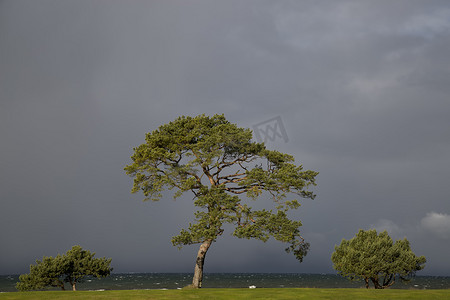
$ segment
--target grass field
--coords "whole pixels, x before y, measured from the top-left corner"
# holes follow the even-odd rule
[[[353,300],[366,299],[439,299],[450,299],[450,290],[382,290],[350,289],[328,289],[306,288],[288,288],[274,289],[267,288],[263,289],[212,289],[190,290],[120,290],[98,291],[79,291],[75,292],[67,291],[20,292],[0,293],[0,299],[106,299],[134,299],[230,299],[337,299],[341,300],[349,299]]]

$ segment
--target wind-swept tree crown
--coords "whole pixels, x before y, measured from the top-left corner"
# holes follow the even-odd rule
[[[147,200],[159,200],[161,196],[160,192],[165,187],[171,188],[178,187],[181,191],[198,190],[203,186],[205,177],[212,185],[223,188],[227,191],[237,194],[246,192],[249,196],[258,195],[263,190],[286,193],[291,192],[310,198],[314,197],[313,193],[302,189],[314,183],[317,172],[309,171],[300,172],[303,166],[293,166],[294,158],[290,155],[268,150],[262,143],[251,142],[253,132],[249,129],[239,128],[227,121],[223,115],[216,115],[210,118],[202,115],[195,117],[180,117],[174,121],[159,127],[159,129],[147,134],[145,143],[134,149],[135,153],[132,157],[133,163],[125,168],[127,174],[136,176],[132,192],[142,190]],[[250,169],[249,163],[266,158],[269,172],[265,172],[261,166]],[[222,175],[231,167],[239,168],[243,171]],[[192,158],[188,162],[185,158]]]

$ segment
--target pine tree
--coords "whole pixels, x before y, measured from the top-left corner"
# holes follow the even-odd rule
[[[392,286],[398,278],[403,281],[409,280],[418,271],[424,268],[426,260],[424,256],[417,257],[411,250],[409,242],[406,238],[402,240],[398,240],[394,242],[385,230],[378,235],[376,230],[360,230],[355,237],[350,240],[343,239],[340,245],[335,246],[335,251],[332,256],[333,267],[343,276],[351,280],[355,280],[364,279],[366,288],[369,288],[369,280],[373,282],[375,289],[383,289]]]
[[[174,121],[161,126],[156,130],[146,135],[146,142],[134,149],[132,159],[133,163],[125,167],[126,172],[134,178],[133,193],[142,191],[147,200],[159,201],[162,197],[161,191],[175,189],[175,198],[188,191],[194,194],[194,204],[198,209],[195,213],[195,222],[172,238],[173,245],[180,247],[184,245],[200,244],[196,260],[192,287],[201,288],[205,255],[210,247],[224,232],[224,224],[234,224],[233,235],[239,238],[254,239],[266,241],[271,237],[279,241],[290,244],[285,251],[292,252],[301,262],[310,245],[304,241],[299,230],[302,222],[288,218],[288,210],[299,208],[300,204],[296,199],[285,201],[286,195],[293,193],[304,198],[314,198],[313,193],[307,190],[308,186],[315,185],[315,178],[318,173],[310,170],[304,171],[302,167],[294,164],[294,159],[291,155],[269,150],[261,143],[252,142],[252,132],[248,129],[240,128],[226,120],[223,115],[208,116],[200,115],[196,117],[180,117]],[[249,198],[254,199],[260,198],[264,193],[274,201],[274,209],[255,210],[243,201]]]
[[[51,287],[59,287],[65,291],[64,283],[69,283],[74,291],[76,290],[76,284],[83,281],[83,278],[87,276],[94,276],[98,278],[109,276],[112,269],[110,266],[111,259],[101,258],[94,258],[95,253],[83,249],[77,245],[63,255],[58,254],[55,258],[51,257],[43,257],[42,261],[37,260],[35,265],[30,265],[30,273],[26,274],[20,275],[16,288],[21,291],[34,290],[39,290]]]

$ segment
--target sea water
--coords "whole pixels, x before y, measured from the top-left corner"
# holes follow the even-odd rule
[[[350,281],[338,275],[330,274],[273,273],[205,273],[203,280],[203,288],[248,288],[251,286],[258,288],[364,288],[364,281]],[[85,279],[82,283],[77,284],[77,290],[108,290],[143,289],[179,289],[190,284],[192,280],[192,273],[113,273],[109,277],[100,279],[89,277]],[[450,277],[436,276],[417,276],[407,283],[397,282],[390,288],[403,289],[450,289]],[[18,275],[4,275],[0,277],[0,292],[16,292],[15,285],[18,280]],[[66,290],[71,288],[66,283]]]

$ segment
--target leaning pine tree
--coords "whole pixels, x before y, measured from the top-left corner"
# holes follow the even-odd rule
[[[76,245],[62,255],[59,254],[55,257],[45,257],[41,260],[37,260],[35,265],[30,265],[30,273],[20,275],[16,287],[19,291],[40,290],[50,287],[58,287],[65,291],[65,283],[70,283],[73,291],[76,291],[76,284],[82,282],[86,276],[93,276],[100,278],[109,276],[112,269],[110,266],[112,259],[100,258],[94,258],[95,254],[87,250],[83,250],[80,246]]]
[[[287,252],[292,252],[300,262],[306,254],[309,247],[300,234],[301,222],[288,218],[288,210],[297,208],[301,205],[294,199],[289,201],[285,199],[288,193],[294,193],[304,198],[314,198],[314,194],[306,189],[310,185],[315,185],[316,172],[308,170],[304,171],[302,167],[294,164],[294,158],[290,155],[266,149],[263,143],[252,142],[252,130],[240,128],[226,120],[223,115],[206,116],[200,115],[196,117],[181,117],[146,135],[146,142],[135,149],[132,158],[133,163],[125,167],[126,172],[134,178],[133,193],[142,191],[147,200],[158,201],[162,196],[161,192],[166,189],[176,189],[175,198],[190,190],[194,196],[194,205],[199,208],[195,213],[195,222],[172,238],[173,245],[180,248],[184,245],[200,244],[195,265],[192,288],[201,288],[205,256],[212,243],[224,233],[224,224],[234,224],[233,235],[239,238],[254,239],[266,241],[271,237],[281,242],[288,243]],[[255,210],[243,202],[239,195],[255,199],[261,196],[264,191],[273,198],[274,210]]]

